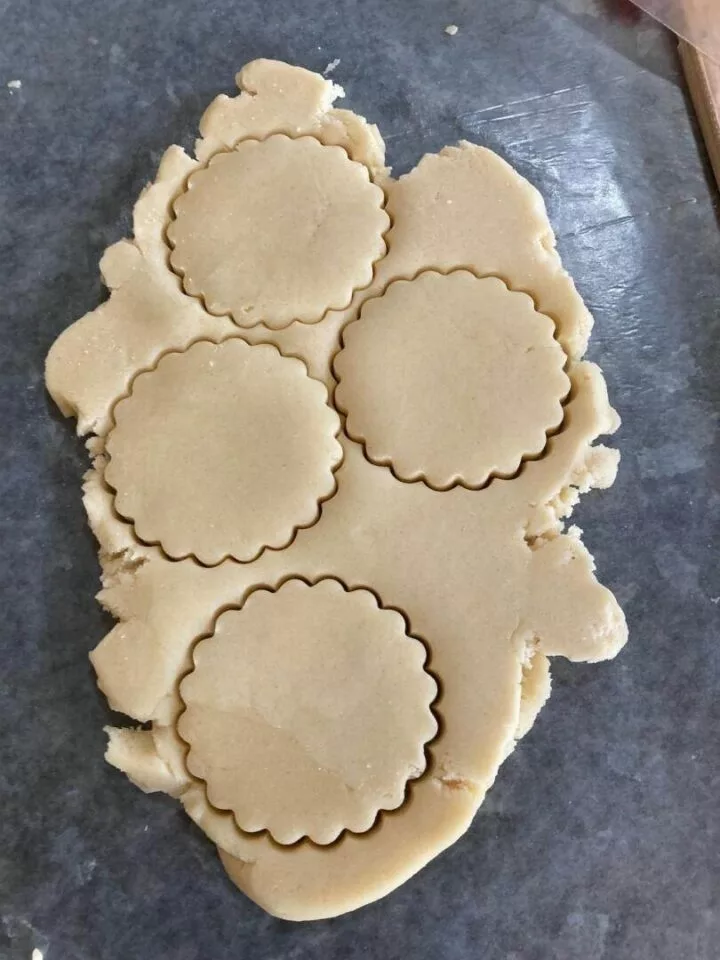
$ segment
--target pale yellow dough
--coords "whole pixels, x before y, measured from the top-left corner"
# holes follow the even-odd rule
[[[372,827],[379,811],[395,809],[403,803],[408,781],[420,775],[427,766],[423,747],[437,733],[437,723],[429,708],[439,690],[424,668],[427,653],[420,641],[407,637],[403,617],[396,611],[380,609],[373,594],[365,590],[346,591],[338,581],[326,578],[313,585],[292,578],[273,592],[258,590],[250,595],[241,608],[221,613],[213,633],[195,647],[193,669],[179,686],[184,708],[177,729],[189,746],[187,768],[206,783],[207,797],[217,809],[231,811],[241,829],[251,832],[266,830],[280,843],[291,844],[307,836],[317,843],[331,843],[346,829],[360,833]]]
[[[104,569],[100,601],[120,621],[90,655],[109,705],[152,729],[111,731],[107,759],[145,790],[171,793],[218,846],[224,866],[236,884],[270,913],[295,920],[334,916],[387,894],[463,834],[517,739],[527,733],[550,692],[549,656],[592,662],[614,656],[627,639],[624,617],[613,596],[599,584],[577,528],[562,529],[581,492],[613,484],[618,454],[594,442],[619,426],[598,367],[582,360],[592,319],[559,260],[541,196],[495,153],[466,143],[427,157],[399,181],[389,178],[378,130],[354,114],[331,107],[339,89],[313,73],[270,61],[256,61],[239,74],[240,97],[219,97],[203,117],[195,161],[173,146],[135,208],[135,236],[108,249],[100,266],[112,296],[58,337],[47,360],[47,387],[63,412],[76,416],[95,459],[85,481],[85,503]],[[313,157],[340,146],[338,172],[352,162],[365,214],[371,185],[382,189],[392,226],[384,236],[380,216],[355,249],[357,270],[335,263],[333,251],[301,276],[304,310],[270,308],[278,289],[263,281],[262,317],[266,322],[241,330],[231,317],[210,314],[171,268],[167,233],[193,173],[200,178],[226,155],[279,133],[291,154],[302,137],[312,137]],[[247,403],[286,412],[307,459],[291,468],[299,481],[293,492],[275,490],[276,466],[265,472],[262,452],[275,449],[272,429],[239,444],[229,406],[242,395],[243,380],[204,369],[203,404],[217,387],[217,417],[188,418],[183,393],[167,411],[166,427],[149,442],[151,418],[132,402],[137,384],[158,391],[166,363],[188,363],[198,349],[223,351],[228,337],[250,344],[273,343],[279,354]],[[226,496],[248,463],[270,494],[256,517],[252,504]],[[367,616],[363,645],[348,607],[323,604],[303,617],[301,598],[328,598],[354,600]],[[176,491],[159,497],[157,485],[183,465],[190,469],[182,512]],[[204,255],[201,228],[211,233],[210,208],[193,214],[192,255]],[[285,549],[263,549],[252,562],[239,562],[263,545],[276,546],[280,529],[293,538]],[[334,437],[332,405],[349,412],[347,430]],[[335,220],[334,237],[344,246],[354,213]],[[453,311],[444,311],[441,290],[463,289]],[[278,229],[260,220],[256,225],[257,248]],[[147,465],[163,450],[158,474],[138,472],[138,456]],[[136,413],[119,444],[123,404]],[[142,540],[130,521],[143,516],[151,534]],[[241,312],[245,300],[222,297],[219,306]],[[416,307],[403,315],[399,292],[406,291]],[[376,252],[370,234],[388,250],[367,272]],[[340,307],[340,286],[353,302],[319,316],[327,305]],[[197,537],[217,509],[216,530]],[[115,485],[132,506],[115,508]],[[211,465],[210,491],[202,489],[202,470]],[[188,451],[197,441],[203,449],[197,464]],[[201,276],[210,278],[213,263],[203,260]],[[407,337],[413,314],[418,336]]]
[[[313,137],[292,138],[276,134],[263,141],[247,139],[230,151],[218,153],[201,169],[190,175],[186,190],[173,202],[174,217],[166,231],[171,245],[170,264],[182,277],[186,292],[201,297],[207,309],[214,314],[227,313],[242,328],[260,323],[277,330],[295,321],[316,322],[330,309],[347,307],[354,291],[371,283],[374,264],[386,251],[383,235],[389,226],[382,190],[370,182],[368,170],[337,146],[325,146]]]
[[[530,297],[509,290],[502,281],[493,276],[479,279],[465,270],[445,275],[426,271],[411,281],[392,282],[383,295],[365,302],[357,320],[343,330],[343,348],[333,363],[339,381],[335,394],[336,405],[347,414],[347,434],[363,443],[372,462],[391,465],[399,480],[423,479],[436,488],[446,489],[459,482],[471,487],[481,487],[493,476],[512,476],[524,461],[544,451],[550,431],[558,427],[563,417],[562,403],[571,385],[564,371],[566,356],[554,336],[554,322],[535,311]]]
[[[337,414],[328,406],[325,386],[308,377],[305,365],[299,359],[282,357],[273,345],[250,345],[236,337],[217,344],[200,340],[183,353],[164,354],[154,369],[140,373],[133,381],[130,394],[113,407],[113,426],[104,445],[109,458],[104,480],[115,490],[114,509],[131,523],[140,541],[159,544],[171,559],[191,557],[210,566],[230,557],[242,562],[252,561],[266,548],[286,547],[299,527],[308,526],[319,518],[320,503],[335,491],[333,471],[343,455],[336,437],[341,426]]]

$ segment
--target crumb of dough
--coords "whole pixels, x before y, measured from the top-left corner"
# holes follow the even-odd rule
[[[459,27],[454,24],[450,24],[445,27],[444,32],[449,36],[455,36],[459,31]]]

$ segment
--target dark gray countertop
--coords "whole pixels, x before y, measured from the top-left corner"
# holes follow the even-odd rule
[[[720,357],[720,236],[717,197],[689,110],[672,39],[651,23],[618,19],[602,0],[334,0],[177,0],[173,3],[141,0],[6,0],[0,3],[0,276],[0,451],[1,609],[0,738],[0,959],[27,960],[36,946],[51,960],[261,960],[439,958],[450,960],[708,960],[720,957],[720,578],[718,572]],[[43,358],[54,337],[102,296],[96,263],[104,247],[127,232],[131,204],[169,142],[191,143],[202,108],[219,90],[230,90],[236,68],[257,56],[277,56],[318,70],[339,57],[334,77],[348,89],[348,104],[381,124],[395,170],[406,171],[422,154],[465,136],[499,150],[545,193],[563,256],[597,319],[590,356],[603,364],[613,399],[623,416],[621,473],[613,490],[585,498],[577,515],[604,581],[616,591],[630,620],[631,643],[616,661],[595,666],[554,662],[554,694],[537,725],[506,765],[470,831],[459,843],[386,900],[336,921],[294,925],[268,917],[227,882],[212,847],[167,797],[142,795],[102,761],[107,711],[85,656],[111,624],[94,602],[99,570],[78,493],[86,453],[43,393]],[[461,28],[453,39],[443,29],[453,21]]]

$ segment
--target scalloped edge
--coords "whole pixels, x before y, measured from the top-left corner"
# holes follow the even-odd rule
[[[572,384],[568,371],[572,362],[557,337],[557,323],[551,316],[538,310],[535,298],[527,291],[514,288],[507,279],[497,274],[479,274],[469,266],[458,266],[445,270],[434,268],[421,268],[413,276],[393,278],[375,295],[366,299],[359,308],[358,315],[347,323],[341,331],[340,346],[331,359],[330,364],[336,383],[332,398],[333,405],[344,417],[344,431],[348,438],[361,446],[365,457],[372,464],[389,469],[395,479],[403,483],[421,482],[429,488],[438,492],[447,492],[458,487],[473,491],[485,490],[494,480],[511,480],[517,478],[525,463],[543,458],[548,451],[550,440],[565,428],[565,409],[572,397]],[[427,275],[449,277],[459,273],[466,273],[478,280],[494,279],[502,283],[508,292],[526,297],[530,300],[536,313],[548,319],[553,326],[553,339],[560,349],[565,359],[562,370],[567,380],[567,392],[558,400],[559,418],[557,423],[543,430],[544,438],[537,450],[531,450],[521,453],[511,469],[491,468],[481,482],[471,482],[460,476],[453,477],[448,483],[441,484],[429,477],[420,469],[412,473],[403,472],[390,456],[382,456],[373,452],[372,443],[359,431],[353,429],[353,415],[341,398],[342,377],[336,367],[336,361],[346,348],[345,333],[350,327],[362,320],[362,313],[366,306],[374,300],[382,299],[394,285],[411,283]]]
[[[393,225],[393,220],[387,209],[388,199],[387,190],[373,179],[369,168],[360,161],[352,158],[344,147],[338,144],[325,144],[315,135],[306,133],[296,137],[284,132],[275,132],[263,138],[251,137],[242,138],[233,147],[216,151],[201,165],[195,167],[187,176],[183,190],[174,197],[170,205],[169,218],[164,228],[164,237],[168,253],[167,266],[169,271],[177,277],[186,296],[198,301],[205,312],[211,316],[228,318],[241,330],[263,326],[272,331],[284,330],[296,322],[310,326],[319,323],[330,313],[343,311],[349,308],[356,294],[371,287],[377,273],[378,266],[389,254],[388,235]],[[189,289],[186,270],[183,266],[172,262],[177,245],[172,236],[172,228],[178,218],[177,202],[187,194],[194,178],[208,170],[219,158],[233,154],[242,146],[249,143],[261,144],[273,139],[282,139],[290,141],[308,140],[313,142],[321,149],[341,152],[350,163],[363,169],[367,176],[368,184],[380,193],[380,202],[378,209],[388,221],[378,235],[384,250],[367,264],[368,280],[352,286],[343,302],[326,306],[319,315],[308,317],[299,316],[282,323],[275,323],[267,318],[256,320],[251,323],[241,323],[230,309],[224,310],[209,305],[206,293]]]
[[[300,357],[283,353],[277,345],[271,342],[250,343],[239,333],[216,340],[206,337],[199,337],[182,349],[173,349],[165,351],[158,356],[152,366],[140,369],[132,377],[124,394],[113,402],[109,415],[110,425],[105,437],[105,450],[108,460],[102,477],[112,494],[112,508],[117,518],[130,526],[138,543],[148,547],[157,547],[168,561],[175,562],[190,560],[203,567],[212,568],[229,561],[243,565],[252,563],[268,550],[280,552],[291,546],[300,531],[313,527],[321,520],[322,506],[337,494],[338,488],[337,473],[344,461],[344,451],[338,438],[342,431],[341,420],[330,400],[330,395],[324,383],[311,377],[305,361]],[[108,475],[112,468],[112,454],[108,447],[113,431],[117,425],[115,414],[116,408],[132,396],[134,385],[138,378],[153,373],[167,357],[185,354],[198,344],[207,343],[217,346],[236,339],[251,347],[270,348],[282,358],[301,364],[308,379],[322,387],[325,393],[324,405],[337,416],[337,430],[332,434],[340,454],[329,470],[333,481],[332,489],[326,494],[316,499],[316,507],[314,515],[309,522],[293,524],[288,538],[280,544],[263,544],[250,558],[242,558],[227,552],[214,562],[201,559],[197,554],[191,551],[178,555],[169,552],[160,540],[140,535],[137,519],[121,511],[117,503],[119,491]]]
[[[177,679],[175,688],[181,707],[172,724],[174,731],[185,748],[183,763],[189,780],[201,786],[204,798],[209,808],[222,817],[227,817],[240,834],[249,837],[265,836],[272,842],[283,848],[293,847],[305,843],[324,848],[337,844],[347,834],[362,836],[376,829],[385,815],[400,813],[410,800],[413,784],[435,775],[432,748],[442,735],[445,725],[439,707],[443,694],[442,679],[431,669],[432,649],[427,640],[412,631],[408,615],[403,609],[383,602],[376,590],[366,585],[349,587],[341,578],[334,575],[325,575],[313,579],[299,574],[291,573],[279,580],[276,585],[258,584],[252,587],[238,603],[222,605],[212,616],[210,630],[196,637],[190,645],[189,658],[192,664]],[[426,705],[435,722],[435,733],[422,743],[425,764],[422,770],[405,780],[400,798],[396,805],[378,807],[365,829],[344,826],[330,839],[325,841],[317,840],[308,834],[287,842],[278,840],[268,828],[249,830],[241,826],[233,810],[219,805],[211,799],[207,781],[191,772],[186,764],[193,747],[179,732],[179,722],[187,707],[181,691],[183,682],[196,668],[195,651],[199,644],[214,637],[221,617],[228,612],[242,610],[253,595],[259,592],[275,594],[288,584],[296,581],[312,587],[328,581],[347,594],[359,592],[369,595],[378,610],[396,613],[401,617],[405,630],[405,637],[420,644],[426,650],[422,670],[433,680],[436,689],[434,698]]]

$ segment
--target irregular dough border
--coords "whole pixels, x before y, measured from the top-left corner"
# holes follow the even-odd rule
[[[577,536],[561,531],[581,492],[613,483],[618,457],[594,441],[619,426],[598,367],[581,361],[592,320],[554,249],[554,239],[540,194],[491,151],[464,143],[427,157],[398,181],[389,180],[379,133],[359,116],[331,107],[339,89],[314,73],[258,60],[239,74],[240,97],[218,97],[205,113],[194,161],[177,146],[165,152],[155,182],[139,197],[134,216],[135,237],[110,247],[100,265],[111,299],[67,329],[54,344],[47,361],[47,387],[63,413],[77,417],[79,434],[95,433],[89,444],[95,459],[85,481],[85,505],[100,546],[104,585],[98,599],[120,621],[90,655],[111,706],[154,726],[152,731],[112,731],[107,756],[145,790],[161,789],[180,797],[188,812],[220,847],[223,863],[235,882],[270,912],[296,920],[332,916],[388,893],[463,833],[516,739],[527,731],[549,691],[547,656],[592,661],[614,656],[627,639],[623,615],[611,594],[595,581],[592,560]],[[134,373],[197,338],[218,339],[237,329],[228,318],[211,317],[183,293],[177,277],[168,268],[164,231],[172,200],[193,168],[245,137],[263,138],[274,132],[315,136],[323,143],[341,145],[384,186],[392,226],[387,236],[388,251],[368,289],[356,295],[348,309],[327,315],[320,324],[271,332],[245,330],[249,342],[269,339],[288,355],[304,358],[312,375],[332,388],[331,360],[343,325],[356,316],[361,303],[395,279],[410,278],[422,270],[468,268],[480,275],[495,274],[534,297],[539,310],[556,321],[572,384],[562,432],[551,438],[544,457],[527,463],[514,480],[494,482],[479,499],[463,489],[442,493],[395,481],[389,471],[371,466],[357,446],[343,440],[345,459],[338,472],[339,489],[322,520],[286,549],[240,569],[226,564],[206,570],[188,561],[168,563],[155,548],[140,544],[114,513],[104,475],[103,443],[114,399],[122,394]],[[399,600],[421,635],[432,636],[433,663],[457,643],[474,654],[456,681],[438,668],[445,690],[446,734],[438,744],[436,775],[422,782],[402,816],[385,816],[376,831],[321,849],[302,845],[284,853],[266,839],[244,836],[204,802],[177,753],[174,730],[177,679],[187,667],[190,646],[222,604],[237,602],[256,583],[274,583],[289,571],[308,576],[332,574]],[[491,608],[496,619],[482,653],[499,652],[502,682],[488,685],[477,649],[476,623],[485,622],[480,585],[498,563],[505,565],[514,590],[506,610],[494,591]],[[481,744],[478,725],[471,744],[459,737],[453,718],[467,713],[465,697],[484,702],[493,727]],[[428,538],[437,523],[447,537],[454,528],[469,531],[462,551],[425,564]],[[442,615],[430,601],[433,584],[467,567],[467,601],[448,600]],[[401,580],[393,528],[406,538],[404,555],[414,562],[407,581]],[[509,254],[504,231],[511,222],[522,222],[525,241]],[[481,218],[494,245],[479,246],[471,225]],[[496,536],[509,547],[503,556],[478,549]],[[586,612],[582,623],[573,612],[579,603]],[[345,551],[350,542],[355,552],[350,564]],[[384,505],[379,519],[371,501]],[[421,530],[407,524],[419,517]],[[441,519],[436,498],[444,498]],[[378,543],[387,553],[378,561]]]

